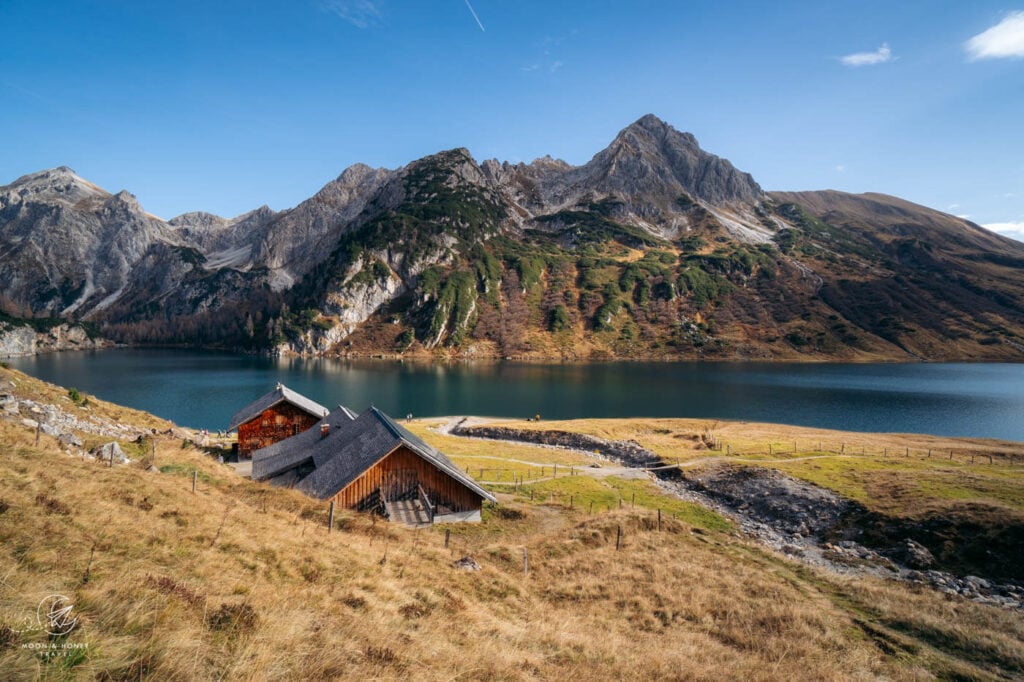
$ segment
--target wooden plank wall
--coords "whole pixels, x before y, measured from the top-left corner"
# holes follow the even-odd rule
[[[361,501],[386,482],[394,483],[401,487],[409,484],[410,478],[414,477],[427,490],[432,502],[436,504],[440,502],[456,511],[467,511],[480,509],[482,505],[482,498],[460,482],[443,472],[403,445],[401,445],[374,465],[340,492],[333,498],[337,505],[347,508],[356,508]]]
[[[264,411],[258,416],[238,427],[238,457],[249,457],[254,450],[271,445],[308,429],[315,425],[320,419],[289,403],[279,403]]]

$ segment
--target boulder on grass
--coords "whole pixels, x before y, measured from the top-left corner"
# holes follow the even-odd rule
[[[93,449],[91,452],[98,460],[109,462],[113,456],[114,463],[126,464],[130,461],[117,442],[112,441]]]

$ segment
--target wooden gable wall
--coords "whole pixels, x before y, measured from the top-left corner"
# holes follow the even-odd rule
[[[318,422],[319,418],[311,415],[306,411],[287,402],[280,402],[265,410],[261,414],[238,427],[238,452],[240,457],[249,457],[253,451],[276,443],[311,428]]]
[[[386,484],[394,482],[400,487],[407,485],[411,479],[417,480],[429,494],[434,505],[440,503],[455,511],[480,510],[483,499],[476,493],[403,445],[401,445],[376,463],[332,498],[337,505],[346,508],[357,508],[362,501]]]

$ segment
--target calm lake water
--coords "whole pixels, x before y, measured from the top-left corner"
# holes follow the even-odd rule
[[[933,433],[941,435],[1003,438],[1024,441],[1024,364],[785,364],[718,362],[697,363],[517,364],[428,364],[381,361],[353,362],[317,359],[270,359],[209,352],[125,349],[94,352],[59,353],[11,360],[11,365],[29,374],[121,404],[142,409],[193,428],[225,429],[234,411],[268,391],[279,381],[331,408],[342,403],[359,411],[372,404],[396,416],[430,416],[463,414],[522,417],[538,414],[547,419],[632,416],[714,418],[771,422],[860,431]]]

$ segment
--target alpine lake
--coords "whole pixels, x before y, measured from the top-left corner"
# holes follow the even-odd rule
[[[677,417],[766,422],[855,431],[917,433],[1024,441],[1024,364],[950,363],[880,364],[817,364],[719,362],[546,364],[501,362],[424,363],[381,360],[351,361],[330,359],[272,358],[190,350],[150,349],[113,350],[53,353],[7,360],[13,367],[33,376],[116,403],[144,410],[187,427],[226,430],[233,412],[282,383],[332,409],[341,403],[359,412],[372,404],[397,417],[413,416],[469,415],[555,419],[590,418]]]

